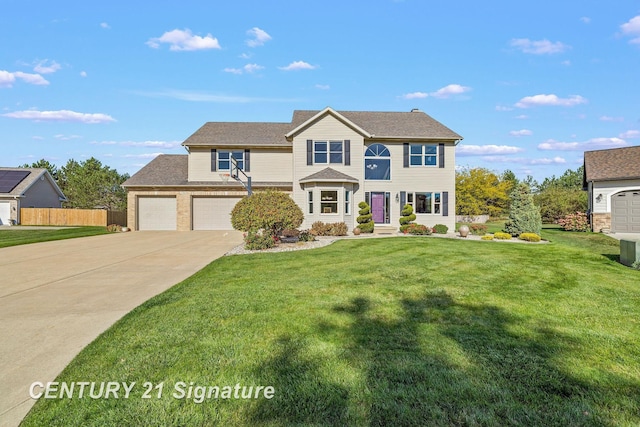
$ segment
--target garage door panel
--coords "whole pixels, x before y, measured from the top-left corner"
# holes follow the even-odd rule
[[[10,224],[10,202],[2,201],[0,201],[0,225],[5,225]]]
[[[138,197],[138,230],[177,230],[177,206],[175,197]]]
[[[640,192],[636,191],[628,191],[617,194],[612,197],[612,231],[617,232],[640,232]]]
[[[230,215],[232,210],[235,205],[242,198],[230,197],[194,197],[192,200],[193,224],[193,230],[229,230],[233,229]]]

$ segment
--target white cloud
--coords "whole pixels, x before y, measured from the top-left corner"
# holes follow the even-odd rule
[[[628,145],[624,139],[614,137],[610,138],[601,138],[594,138],[581,142],[572,141],[574,142],[564,142],[551,139],[539,144],[537,148],[541,150],[576,151],[593,150],[598,149],[623,147]]]
[[[87,75],[86,71],[81,71],[80,74],[81,77],[87,77]]]
[[[191,51],[211,49],[222,49],[217,39],[210,34],[208,34],[204,37],[192,34],[191,30],[187,29],[183,30],[176,29],[165,33],[160,38],[151,38],[146,44],[152,48],[158,49],[161,43],[170,44],[169,50],[174,51]]]
[[[514,146],[500,145],[473,145],[461,144],[456,147],[456,154],[460,156],[480,156],[497,154],[501,155],[518,153],[524,151],[524,149],[519,147]]]
[[[640,131],[638,130],[629,130],[625,132],[624,132],[619,135],[619,137],[623,139],[627,139],[640,138]]]
[[[495,107],[496,112],[497,111],[512,111],[513,109],[512,107],[508,107],[499,105]]]
[[[241,74],[246,73],[250,74],[265,68],[264,66],[261,66],[257,64],[246,64],[244,67],[240,68],[226,68],[222,70],[225,72],[236,74]]]
[[[39,74],[26,73],[18,71],[16,72],[9,72],[5,70],[0,70],[0,88],[11,88],[17,79],[21,80],[29,84],[38,85],[49,85],[49,81],[45,79]]]
[[[580,21],[586,24],[589,24],[591,22],[591,18],[587,17],[582,17],[581,16]]]
[[[100,113],[80,113],[68,110],[48,111],[26,110],[24,111],[18,111],[10,113],[2,114],[2,116],[11,118],[32,120],[35,121],[48,121],[71,122],[75,122],[91,124],[113,122],[117,121],[112,117],[108,115]]]
[[[525,53],[540,55],[543,54],[551,54],[560,53],[570,48],[571,47],[560,42],[552,42],[546,39],[534,41],[527,38],[522,38],[520,39],[511,39],[510,45],[520,50]]]
[[[511,131],[508,133],[512,136],[520,137],[521,136],[529,136],[533,134],[534,133],[530,130],[526,129],[523,129],[515,131]]]
[[[435,92],[430,93],[431,96],[438,98],[447,98],[453,95],[461,94],[467,92],[471,90],[471,88],[457,84],[450,84],[440,89]]]
[[[422,92],[411,92],[413,93],[409,93],[402,95],[402,98],[407,99],[423,99],[428,97],[429,95],[428,93]]]
[[[554,94],[539,94],[537,95],[525,97],[515,104],[516,107],[521,108],[527,108],[535,106],[573,106],[589,102],[586,99],[578,95],[572,95],[567,98],[560,98]]]
[[[513,163],[529,165],[541,165],[558,164],[562,164],[567,163],[565,159],[561,157],[530,159],[532,158],[517,157],[517,158],[506,156],[485,156],[481,158],[487,162],[496,163]]]
[[[246,41],[246,44],[251,47],[255,47],[265,45],[263,44],[272,39],[270,35],[263,30],[257,27],[255,27],[247,31],[247,34],[252,38]]]
[[[58,134],[53,136],[55,137],[54,138],[59,140],[66,141],[82,138],[80,135],[68,135]]]
[[[317,84],[316,83],[315,88],[322,90],[329,90],[330,88],[330,86],[328,85]]]
[[[533,165],[537,165],[542,164],[542,165],[555,164],[564,164],[567,162],[564,158],[556,156],[557,157],[551,158],[530,159],[529,164]]]
[[[105,22],[101,22],[103,23],[100,23],[100,27],[104,29],[109,29],[111,28],[109,24]]]
[[[623,122],[625,118],[621,117],[614,117],[608,116],[604,115],[606,116],[602,116],[598,119],[601,121],[610,122]]]
[[[467,92],[471,90],[471,88],[457,84],[451,84],[432,92],[428,93],[419,91],[405,94],[401,96],[404,99],[422,99],[426,98],[430,96],[442,99],[447,98],[451,96],[461,94]]]
[[[181,141],[92,141],[91,144],[96,145],[117,145],[129,147],[138,147],[165,148],[169,149],[178,147],[181,145]]]
[[[633,37],[629,42],[633,44],[640,44],[640,15],[634,17],[627,22],[621,25],[620,28],[623,34]]]
[[[530,117],[527,115],[522,114],[514,117],[517,119],[524,120],[524,119],[528,119]]]
[[[571,66],[571,61],[569,60],[564,60],[566,61],[562,61],[561,64],[565,66]]]
[[[36,64],[34,68],[34,71],[41,74],[48,74],[53,73],[61,69],[61,65],[55,61],[52,61],[48,64],[47,65],[48,60],[44,60]]]
[[[311,70],[317,68],[317,66],[314,66],[306,62],[302,61],[295,61],[284,67],[279,67],[279,69],[286,71],[308,70]]]

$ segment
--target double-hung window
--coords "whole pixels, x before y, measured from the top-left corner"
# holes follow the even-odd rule
[[[314,141],[314,164],[325,164],[329,163],[334,164],[343,164],[343,141]]]
[[[437,166],[438,156],[438,144],[410,144],[410,151],[409,155],[410,159],[410,166]]]
[[[441,214],[441,193],[423,192],[415,192],[415,206],[414,208],[416,213],[427,214]]]
[[[338,214],[338,191],[335,191],[321,191],[321,214]]]
[[[240,169],[244,169],[244,151],[242,150],[237,151],[223,150],[217,150],[217,170],[222,171],[229,171],[231,167],[231,157],[237,160],[238,166]]]

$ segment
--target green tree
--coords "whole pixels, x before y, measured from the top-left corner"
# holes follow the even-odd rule
[[[264,230],[269,236],[276,237],[280,236],[284,229],[294,229],[300,226],[304,218],[303,212],[290,196],[283,192],[275,190],[268,190],[260,192],[256,192],[249,196],[243,197],[234,207],[231,213],[231,222],[234,229],[254,234],[260,230]]]
[[[55,165],[44,159],[41,159],[31,164],[25,164],[19,167],[28,168],[42,168],[47,169],[57,183],[58,183],[58,173],[59,173],[58,169]]]
[[[509,217],[505,224],[504,231],[514,236],[517,236],[526,232],[540,234],[542,226],[541,216],[538,208],[534,203],[530,188],[525,183],[519,183],[512,191],[510,195],[510,204]]]
[[[473,216],[487,214],[494,217],[503,215],[508,205],[509,199],[508,194],[514,183],[509,179],[502,179],[492,171],[484,168],[468,168],[460,171],[456,172],[456,211],[457,215]]]
[[[558,177],[545,178],[533,200],[540,209],[543,222],[548,223],[553,223],[567,215],[586,211],[588,202],[588,196],[586,192],[582,190],[584,166],[581,166],[575,171],[568,169],[562,176]]]
[[[103,207],[112,210],[122,210],[126,208],[126,192],[120,185],[129,178],[128,174],[119,174],[116,170],[104,165],[98,160],[93,157],[82,162],[70,159],[65,166],[61,167],[58,172],[58,183],[68,200],[64,206],[70,208],[99,208]]]

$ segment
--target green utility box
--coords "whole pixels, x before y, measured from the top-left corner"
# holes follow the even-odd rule
[[[627,266],[631,266],[635,262],[640,259],[640,241],[630,240],[620,240],[620,261],[623,265]]]

